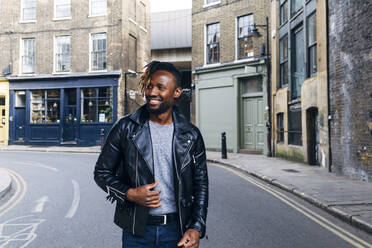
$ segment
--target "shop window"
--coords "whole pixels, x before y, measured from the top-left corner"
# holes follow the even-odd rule
[[[107,0],[90,0],[90,15],[93,16],[106,15],[107,7]]]
[[[280,25],[285,24],[283,23],[287,22],[288,18],[288,0],[281,0],[280,3],[280,12],[279,19],[280,19],[279,21]]]
[[[91,69],[94,70],[105,70],[106,68],[106,33],[99,33],[97,34],[92,34],[92,41],[91,62]]]
[[[54,0],[55,8],[55,18],[58,19],[68,18],[71,17],[71,6],[70,0]]]
[[[280,143],[284,143],[284,114],[282,113],[278,113],[277,116],[277,142]]]
[[[31,114],[30,122],[34,124],[55,123],[60,123],[60,90],[31,90],[31,102],[30,106]]]
[[[26,94],[25,91],[16,91],[15,96],[15,107],[25,107],[26,98]]]
[[[308,30],[308,77],[313,77],[316,75],[317,71],[317,47],[316,26],[316,12],[308,17],[307,26],[308,24],[307,32]]]
[[[22,39],[22,73],[34,73],[35,71],[35,39],[33,38],[28,38],[26,39]]]
[[[242,16],[238,18],[238,53],[239,59],[243,58],[252,57],[254,56],[253,41],[253,40],[252,36],[249,36],[249,32],[252,27],[253,27],[254,23],[254,19],[252,14],[248,15]]]
[[[94,122],[112,122],[113,109],[113,105],[112,101],[113,97],[112,91],[112,87],[102,87],[98,88],[87,88],[81,90],[81,122],[85,122],[89,123]]]
[[[0,98],[0,106],[5,106],[5,98],[6,97],[2,96]]]
[[[280,69],[279,74],[280,78],[279,83],[279,89],[288,85],[288,37],[286,34],[286,36],[279,40],[279,55]]]
[[[301,109],[299,108],[295,108],[297,109],[290,109],[288,115],[289,113],[289,128],[288,133],[289,137],[288,138],[288,142],[289,144],[302,146],[302,126]]]
[[[207,49],[207,64],[209,64],[218,63],[220,59],[220,24],[218,23],[213,23],[215,24],[211,24],[207,25],[207,43],[206,45]]]
[[[55,67],[56,72],[69,72],[70,70],[70,36],[59,36],[58,38],[57,36],[55,40],[56,44],[56,52],[55,57],[56,63],[55,62],[56,69]]]
[[[291,0],[291,16],[295,15],[301,8],[302,10],[302,1],[304,0]]]
[[[36,21],[36,0],[21,0],[21,20],[26,22],[29,21]]]

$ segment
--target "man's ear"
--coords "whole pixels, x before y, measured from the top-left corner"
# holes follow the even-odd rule
[[[175,100],[177,98],[179,98],[182,93],[182,88],[181,87],[177,87],[175,90],[174,95]]]

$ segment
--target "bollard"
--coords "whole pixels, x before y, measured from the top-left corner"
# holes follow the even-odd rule
[[[100,132],[100,136],[101,146],[101,151],[102,151],[104,144],[104,129],[102,128]]]
[[[222,146],[221,151],[222,155],[222,159],[227,159],[227,155],[226,140],[226,132],[224,132],[221,134],[222,138]]]

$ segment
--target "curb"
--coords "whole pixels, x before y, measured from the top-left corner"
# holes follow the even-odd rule
[[[43,152],[60,153],[88,153],[93,154],[100,153],[100,151],[89,150],[85,151],[78,150],[74,149],[68,150],[48,149],[44,149],[42,148],[40,149],[36,148],[12,149],[4,148],[0,148],[0,151],[7,151],[24,152]]]
[[[248,173],[248,174],[264,181],[283,190],[291,193],[301,198],[315,206],[324,210],[336,217],[340,219],[357,228],[372,234],[372,224],[368,223],[361,219],[357,216],[353,216],[341,210],[335,206],[331,206],[319,199],[303,192],[299,189],[292,185],[285,184],[274,178],[271,178],[262,174],[247,170],[240,167],[229,162],[223,161],[216,159],[207,159],[207,163],[208,162],[216,163],[224,166],[232,168],[244,173]]]
[[[8,173],[5,170],[4,172],[0,171],[0,177],[3,183],[5,178],[5,184],[4,182],[2,187],[1,185],[0,192],[0,199],[4,197],[10,190],[11,189],[12,183],[11,179]]]

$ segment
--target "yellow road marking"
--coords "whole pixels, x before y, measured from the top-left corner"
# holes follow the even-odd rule
[[[226,169],[230,171],[248,181],[258,187],[262,189],[271,194],[285,203],[298,211],[325,228],[344,240],[351,244],[355,247],[362,248],[367,247],[372,248],[372,245],[342,228],[329,221],[323,217],[314,212],[291,199],[285,195],[251,178],[244,174],[233,169],[229,168],[219,165],[214,165]],[[344,234],[340,233],[339,231],[343,232]],[[354,241],[360,242],[358,243]],[[349,237],[345,236],[348,235]]]
[[[27,191],[27,185],[25,181],[19,174],[14,171],[7,169],[7,170],[15,183],[16,183],[16,191],[12,197],[3,205],[0,208],[0,216],[4,215],[6,213],[16,206],[24,197]]]

